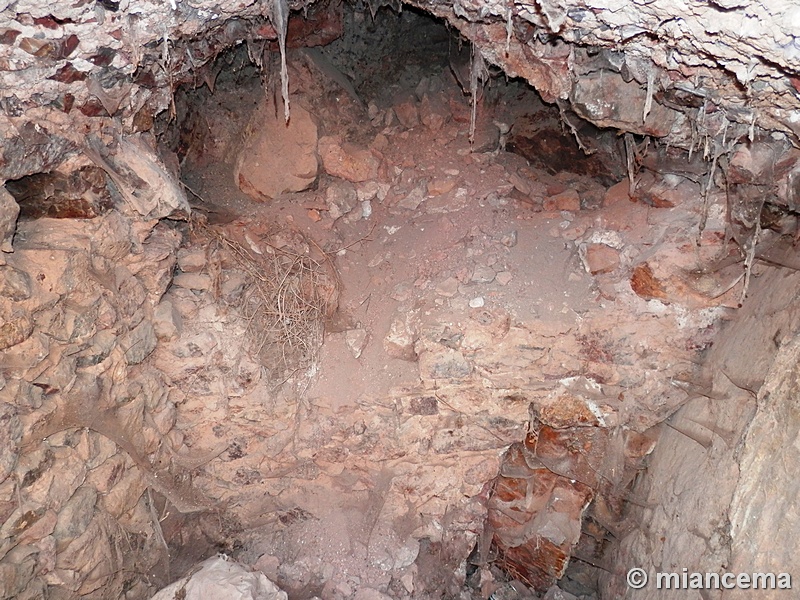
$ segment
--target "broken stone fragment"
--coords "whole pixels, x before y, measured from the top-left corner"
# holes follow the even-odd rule
[[[124,205],[120,207],[124,212],[131,212],[138,216],[151,219],[190,214],[191,210],[182,187],[167,170],[163,163],[150,144],[152,137],[147,134],[138,134],[119,138],[114,147],[107,147],[96,137],[90,136],[84,149],[84,153],[108,174],[115,184],[124,201]]]
[[[182,320],[180,315],[170,300],[164,300],[154,309],[153,320],[153,325],[156,335],[159,340],[170,340],[180,336],[182,325]]]
[[[314,117],[300,106],[294,105],[292,110],[290,123],[286,124],[282,114],[277,117],[265,105],[256,110],[246,132],[247,136],[235,164],[234,177],[239,189],[256,200],[272,199],[283,193],[302,191],[309,188],[316,180],[319,168],[317,154],[318,130]]]
[[[126,360],[129,365],[133,365],[141,363],[155,348],[157,343],[157,338],[152,322],[145,320],[131,331],[124,335],[120,340],[120,344],[124,351]]]
[[[427,187],[427,192],[429,196],[436,196],[446,194],[455,188],[457,181],[453,178],[446,177],[448,178],[435,178],[428,182]]]
[[[175,276],[172,282],[174,286],[180,287],[192,290],[203,291],[210,290],[212,282],[210,275],[203,273],[182,273]]]
[[[485,303],[485,297],[479,296],[470,299],[468,304],[470,308],[476,309],[484,307]]]
[[[91,345],[76,356],[76,367],[79,369],[86,369],[99,364],[107,358],[116,345],[118,340],[116,335],[112,330],[106,329],[96,333],[90,341]]]
[[[31,295],[31,283],[30,276],[26,273],[9,265],[0,266],[0,296],[6,297],[13,301],[19,301],[28,299]]]
[[[506,285],[512,281],[513,277],[512,273],[506,271],[502,271],[496,274],[496,279],[497,283],[502,286]]]
[[[472,367],[461,352],[447,348],[437,348],[421,352],[419,359],[419,363],[420,377],[424,380],[446,379],[451,380],[462,380],[469,376],[472,371]]]
[[[13,237],[19,212],[19,207],[12,195],[7,191],[5,187],[0,186],[0,265],[5,263],[5,259],[1,253],[9,253],[13,251],[12,242]]]
[[[354,358],[359,359],[369,340],[369,333],[364,329],[360,327],[359,328],[348,330],[345,334],[345,341],[350,351]]]
[[[460,284],[458,279],[451,276],[446,279],[440,283],[436,287],[436,293],[439,295],[450,298],[458,294]]]
[[[593,275],[612,272],[620,266],[620,260],[619,251],[616,249],[601,243],[593,243],[586,246],[584,263],[587,271]]]
[[[608,188],[604,195],[602,204],[605,208],[620,203],[630,202],[629,185],[629,181],[626,179]]]
[[[208,559],[193,568],[191,574],[158,591],[152,600],[172,600],[179,597],[192,598],[224,598],[234,600],[256,599],[265,600],[287,600],[287,594],[260,572],[253,572],[250,567],[233,561],[223,554]]]
[[[508,178],[510,183],[513,185],[516,190],[525,195],[530,195],[532,188],[528,180],[522,177],[516,173],[511,173]]]
[[[357,199],[361,202],[374,200],[378,195],[380,191],[380,188],[378,183],[374,181],[368,181],[356,187]],[[383,198],[379,198],[381,201]]]
[[[356,146],[350,143],[341,143],[335,138],[328,135],[319,139],[318,150],[324,169],[329,175],[357,183],[377,178],[380,161],[371,151]]]
[[[399,317],[392,322],[389,331],[383,342],[385,352],[391,357],[408,361],[415,361],[417,357],[415,349],[416,335],[409,325],[406,319]]]
[[[660,280],[656,278],[649,264],[644,263],[637,266],[633,271],[630,281],[631,287],[636,294],[646,300],[656,299],[661,300],[665,300],[667,296],[664,286]]]
[[[474,153],[493,152],[499,148],[500,140],[500,129],[493,123],[482,123],[477,126],[473,137],[472,150]]]
[[[335,220],[346,215],[355,209],[358,204],[358,194],[353,184],[348,181],[333,181],[326,190],[326,202],[330,217]]]
[[[17,407],[12,404],[3,401],[0,405],[0,483],[4,482],[12,472],[17,462],[17,452],[18,444],[22,436],[22,426],[17,415]]]
[[[420,121],[430,130],[435,133],[442,129],[442,128],[452,116],[448,106],[442,101],[439,95],[431,96],[425,94],[422,99],[419,108]]]
[[[20,31],[12,29],[2,29],[0,32],[0,44],[5,45],[12,45],[16,39],[21,33]]]
[[[565,451],[566,444],[557,449],[561,454],[551,457],[539,452],[538,443],[540,437],[548,438],[559,432],[544,425],[530,433],[524,443],[514,443],[504,457],[494,493],[489,501],[488,519],[494,530],[494,541],[505,561],[538,591],[546,590],[563,576],[573,548],[580,536],[583,515],[593,496],[592,489],[583,483],[559,473],[571,474],[571,461],[581,460],[580,451]],[[593,428],[573,428],[565,431],[569,435]],[[530,467],[541,464],[543,468]]]
[[[20,344],[29,338],[33,332],[34,324],[27,312],[19,312],[11,317],[0,325],[0,350],[4,350],[13,346]]]
[[[684,119],[681,113],[666,107],[651,99],[650,109],[646,119],[642,122],[648,100],[647,91],[635,81],[625,82],[621,75],[604,69],[601,73],[584,75],[576,80],[571,94],[572,108],[578,115],[602,128],[612,128],[639,134],[663,137],[669,134],[675,125]]]
[[[764,184],[769,182],[763,179],[775,177],[775,166],[779,156],[786,152],[786,148],[783,143],[776,143],[755,142],[748,144],[740,144],[730,159],[728,176],[730,183],[736,184],[747,183],[753,183]]]
[[[377,590],[373,588],[366,587],[362,587],[357,591],[353,597],[353,600],[391,600],[391,597],[384,594]]]
[[[475,283],[481,283],[483,284],[490,283],[495,280],[496,273],[491,267],[480,265],[474,269],[471,277],[471,281]]]
[[[397,203],[399,207],[409,210],[416,210],[426,198],[426,186],[421,185],[416,187]]]
[[[397,100],[393,106],[394,112],[402,126],[407,129],[411,129],[419,125],[419,110],[416,102],[412,95],[409,94]]]
[[[95,514],[94,508],[97,501],[97,491],[92,485],[84,485],[77,489],[59,512],[58,519],[53,534],[60,547],[64,548],[74,539],[80,536],[86,530]]]
[[[207,264],[206,253],[205,249],[201,247],[194,247],[192,248],[182,248],[178,250],[177,257],[177,264],[179,269],[184,273],[197,273],[202,271]]]
[[[556,194],[545,199],[543,205],[544,210],[551,211],[580,211],[580,196],[576,190],[572,189],[565,190],[567,191]]]

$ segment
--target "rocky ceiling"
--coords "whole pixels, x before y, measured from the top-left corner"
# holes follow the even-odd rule
[[[462,0],[439,2],[413,1],[416,6],[448,21],[481,49],[482,57],[513,75],[525,77],[548,102],[570,103],[574,112],[598,125],[663,139],[673,146],[703,150],[706,157],[729,152],[736,142],[756,139],[762,130],[772,134],[770,142],[782,151],[800,141],[800,37],[800,6],[790,1],[724,0],[711,1],[635,0],[530,1]],[[182,81],[213,82],[212,61],[224,48],[241,43],[277,42],[283,15],[291,14],[288,45],[320,45],[338,36],[337,1],[276,3],[243,0],[73,1],[1,0],[0,5],[0,129],[5,139],[0,179],[7,180],[48,169],[80,147],[85,133],[111,126],[127,133],[148,128],[154,114],[170,108],[173,88]],[[47,141],[36,139],[38,129],[27,129],[27,123],[47,129]],[[373,11],[387,0],[376,0]],[[35,145],[36,153],[22,150]]]

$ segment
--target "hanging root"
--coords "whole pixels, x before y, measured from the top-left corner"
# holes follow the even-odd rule
[[[488,76],[488,71],[483,56],[473,43],[472,48],[472,58],[470,72],[471,115],[469,137],[470,144],[474,144],[474,136],[476,127],[479,86],[480,82],[485,81]]]
[[[627,172],[629,181],[629,194],[632,195],[634,193],[636,185],[636,174],[637,168],[635,162],[635,145],[633,136],[629,133],[625,133],[624,140],[626,155]]]
[[[564,108],[564,102],[560,100],[556,101],[559,110],[562,122],[564,124],[569,128],[582,152],[587,156],[595,153],[597,149],[588,148],[582,141],[576,127],[569,119]]]
[[[647,117],[651,111],[654,87],[655,77],[655,73],[654,69],[649,69],[647,75],[647,84],[646,99],[644,105],[642,119],[642,125],[646,122]]]
[[[513,0],[509,0],[507,8],[506,23],[506,31],[505,54],[507,58],[510,50],[510,44],[512,35],[513,23],[513,10],[514,4]]]
[[[742,306],[746,298],[749,287],[753,262],[754,262],[756,249],[761,233],[760,219],[756,219],[755,231],[749,245],[745,250],[745,259],[744,264],[745,268],[744,277],[744,282],[741,296],[739,304]]]
[[[272,0],[271,10],[269,16],[270,20],[278,35],[278,40],[281,58],[281,86],[284,105],[284,113],[286,124],[290,119],[290,109],[288,87],[288,72],[286,60],[286,41],[288,25],[289,10],[287,0]]]

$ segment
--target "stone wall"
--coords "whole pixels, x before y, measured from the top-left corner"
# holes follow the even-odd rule
[[[631,507],[627,531],[608,559],[613,571],[604,578],[604,597],[625,598],[661,598],[664,592],[656,591],[652,583],[639,592],[627,589],[624,577],[629,568],[642,567],[652,576],[658,572],[742,573],[768,572],[797,574],[798,561],[790,552],[797,518],[792,506],[796,484],[791,467],[797,438],[796,391],[798,306],[796,297],[800,279],[795,271],[771,267],[757,281],[751,298],[733,322],[719,335],[706,363],[706,373],[696,384],[695,397],[668,421],[645,474],[633,492],[640,505]],[[745,598],[757,593],[768,595],[778,592],[740,590],[712,591],[686,590],[686,598]]]

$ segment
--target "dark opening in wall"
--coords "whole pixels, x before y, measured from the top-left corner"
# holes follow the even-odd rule
[[[85,166],[67,175],[57,172],[35,174],[6,182],[5,186],[20,206],[20,217],[25,218],[94,218],[113,208],[114,204],[108,188],[106,174],[101,168],[94,166]]]
[[[438,144],[449,143],[441,136],[443,126],[448,123],[474,138],[471,149],[475,153],[509,150],[523,156],[532,166],[554,174],[567,172],[595,177],[601,185],[610,185],[626,175],[623,146],[615,132],[597,130],[562,105],[547,105],[525,81],[506,77],[500,70],[485,63],[467,40],[444,22],[412,7],[398,12],[384,7],[372,13],[368,7],[345,4],[341,18],[343,35],[323,46],[291,48],[288,52],[289,103],[311,111],[317,136],[337,135],[347,142],[362,142],[384,127],[427,127]],[[205,67],[193,85],[183,85],[175,95],[176,121],[161,120],[162,141],[177,155],[187,184],[201,196],[219,196],[206,187],[225,177],[223,163],[235,163],[240,150],[236,144],[253,127],[254,111],[265,97],[274,120],[283,113],[278,53],[275,44],[244,42],[220,55],[212,66]],[[238,188],[271,197],[279,191],[266,183],[249,181]],[[240,168],[231,164],[236,178],[241,185]],[[600,200],[588,194],[588,206]],[[519,201],[528,202],[527,191]]]

